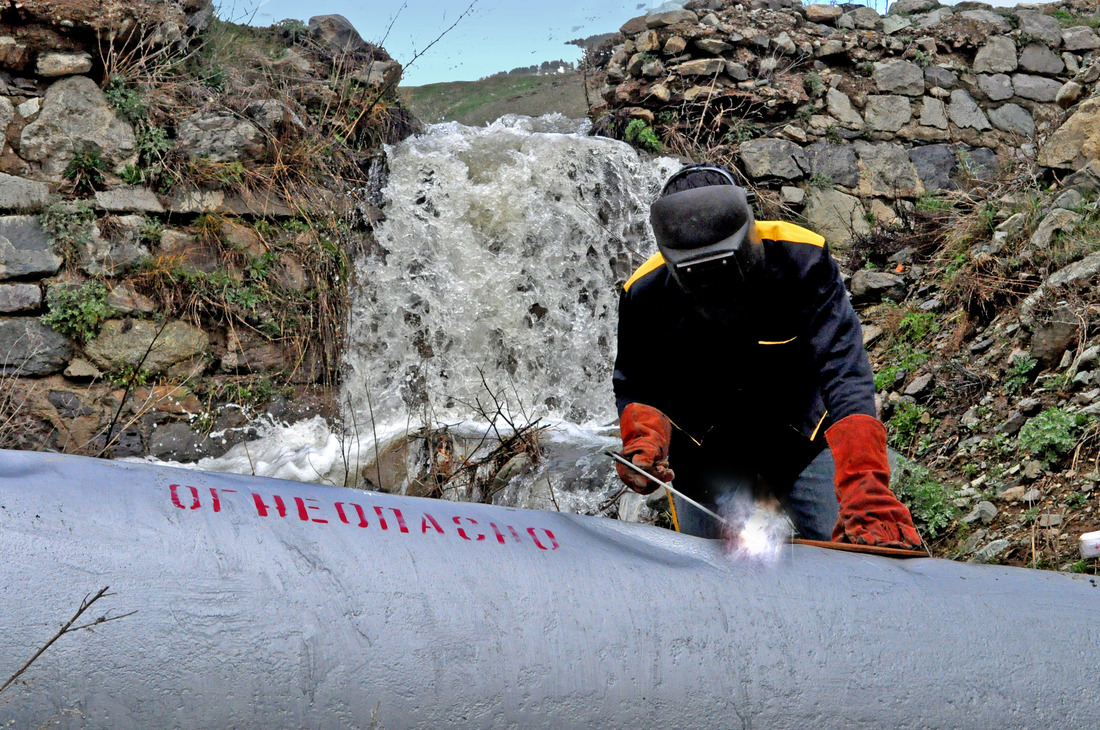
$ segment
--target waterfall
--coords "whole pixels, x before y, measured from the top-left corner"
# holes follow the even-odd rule
[[[542,457],[532,469],[522,459],[501,467],[494,503],[588,512],[616,480],[602,450],[618,444],[611,379],[616,342],[617,304],[621,283],[656,249],[648,223],[648,205],[679,162],[669,158],[645,159],[623,142],[584,135],[587,123],[552,115],[535,119],[509,116],[480,129],[447,122],[387,149],[388,174],[379,195],[384,218],[375,230],[375,242],[355,262],[356,280],[348,326],[344,388],[344,429],[334,433],[320,419],[272,431],[266,439],[248,445],[247,463],[237,451],[199,463],[199,467],[414,493],[415,463],[436,459],[437,440],[415,446],[412,436],[443,427],[451,449],[463,457],[526,424],[537,424]]]

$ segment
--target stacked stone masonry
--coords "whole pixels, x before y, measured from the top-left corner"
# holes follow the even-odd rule
[[[971,1],[943,7],[934,0],[898,0],[883,17],[869,7],[853,5],[800,5],[797,0],[691,0],[684,9],[649,14],[626,22],[607,69],[608,83],[601,94],[608,110],[654,124],[704,108],[729,110],[727,117],[756,124],[763,137],[738,140],[740,170],[753,185],[780,190],[786,204],[799,208],[808,222],[835,243],[868,230],[870,221],[892,216],[898,201],[958,186],[960,177],[992,173],[1006,156],[1036,159],[1059,175],[1079,169],[1100,150],[1100,101],[1092,96],[1100,75],[1100,37],[1091,25],[1072,25],[1074,16],[1095,16],[1096,6],[1087,2],[999,8]]]

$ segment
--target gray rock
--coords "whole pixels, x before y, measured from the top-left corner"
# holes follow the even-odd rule
[[[1011,540],[1004,538],[1000,538],[989,543],[975,553],[973,561],[983,563],[991,562],[1006,550],[1011,547]]]
[[[1062,27],[1058,20],[1051,16],[1041,12],[1026,10],[1020,10],[1018,14],[1018,26],[1022,34],[1026,34],[1041,40],[1049,46],[1056,48],[1061,44],[1063,32]]]
[[[954,14],[951,8],[945,7],[940,8],[914,18],[918,24],[923,29],[930,29],[952,18]]]
[[[1035,326],[1030,345],[1030,354],[1044,368],[1049,367],[1058,362],[1061,357],[1077,338],[1078,334],[1078,323],[1072,314],[1063,309],[1056,312],[1053,319]]]
[[[811,188],[807,193],[807,199],[804,216],[811,229],[824,236],[830,244],[842,243],[849,240],[854,234],[866,234],[870,229],[865,212],[859,198],[834,190]]]
[[[892,143],[871,143],[858,139],[853,145],[857,156],[860,172],[859,194],[864,197],[915,197],[923,191],[918,174],[905,149],[901,145]]]
[[[1017,434],[1026,422],[1028,420],[1026,416],[1019,411],[1015,411],[1009,415],[1009,417],[997,427],[997,433],[1004,434],[1010,436]]]
[[[399,62],[391,60],[374,60],[369,62],[360,70],[353,74],[354,79],[365,86],[383,89],[391,89],[396,87],[402,77],[403,69]],[[298,122],[297,127],[304,127],[295,115],[294,119]]]
[[[0,319],[0,373],[7,375],[20,375],[36,377],[49,375],[61,371],[72,356],[72,349],[68,339],[42,324],[38,317],[15,317]]]
[[[1056,197],[1051,204],[1052,208],[1059,208],[1074,211],[1078,210],[1086,201],[1083,195],[1075,189],[1068,189]]]
[[[936,0],[898,0],[890,4],[887,13],[889,15],[908,15],[930,11],[940,7],[940,3]]]
[[[126,284],[119,284],[110,291],[107,298],[107,305],[120,314],[151,314],[157,311],[155,303]]]
[[[862,269],[854,273],[849,286],[853,301],[866,303],[879,301],[886,296],[898,301],[904,299],[906,288],[903,278],[889,272]]]
[[[712,55],[720,55],[725,53],[732,49],[732,45],[723,41],[713,38],[701,38],[694,41],[695,46],[705,53]]]
[[[1027,297],[1020,306],[1021,322],[1026,325],[1033,324],[1034,308],[1047,291],[1063,286],[1075,286],[1087,282],[1100,273],[1100,252],[1095,252],[1076,262],[1070,264],[1051,275],[1037,290]]]
[[[959,549],[960,553],[964,555],[972,553],[985,538],[988,533],[988,531],[984,529],[979,529],[969,536]]]
[[[48,52],[39,55],[36,65],[36,72],[38,76],[49,78],[88,73],[92,68],[92,58],[87,52],[72,53]]]
[[[206,158],[213,162],[225,162],[255,158],[264,148],[264,135],[253,123],[234,116],[214,113],[198,113],[185,118],[180,124],[178,132],[179,146],[194,158]]]
[[[968,524],[979,521],[983,524],[989,524],[995,518],[998,513],[998,509],[993,503],[983,500],[976,505],[972,511],[967,516],[963,517],[961,521]]]
[[[989,120],[996,128],[1009,133],[1027,137],[1031,137],[1035,134],[1036,126],[1031,114],[1025,108],[1013,103],[1009,103],[989,111]]]
[[[946,107],[943,101],[929,96],[924,96],[922,102],[920,121],[921,126],[928,126],[945,130],[949,128]]]
[[[1074,52],[1081,51],[1088,51],[1100,48],[1100,38],[1093,29],[1087,26],[1077,26],[1063,29],[1062,33],[1063,45],[1066,50]]]
[[[1024,71],[1040,74],[1053,75],[1060,73],[1065,69],[1065,65],[1061,58],[1046,45],[1033,43],[1024,48],[1019,57],[1019,68]]]
[[[1100,62],[1093,62],[1076,74],[1072,80],[1082,84],[1090,84],[1100,80]]]
[[[992,101],[1002,101],[1011,98],[1015,93],[1012,85],[1011,78],[1006,74],[983,74],[978,76],[978,88]]]
[[[158,337],[159,324],[148,320],[108,320],[103,326],[99,335],[85,346],[86,355],[100,368],[110,371],[118,371],[128,367],[133,368],[145,357],[143,368],[152,374],[162,373],[174,364],[202,355],[209,346],[209,339],[206,333],[184,322],[176,320],[168,323]]]
[[[771,40],[771,46],[776,50],[783,54],[790,55],[794,54],[798,49],[786,31],[784,31]]]
[[[102,377],[102,372],[89,362],[81,358],[74,358],[64,370],[63,375],[70,380],[86,381]]]
[[[878,13],[872,8],[865,6],[858,6],[853,10],[844,14],[838,22],[838,26],[843,27],[849,24],[842,21],[847,20],[851,23],[851,27],[864,30],[874,30],[882,28],[882,20]]]
[[[139,231],[144,219],[137,215],[118,217],[119,231],[108,238],[102,237],[97,226],[93,225],[90,239],[81,250],[81,266],[89,274],[95,276],[117,276],[137,268],[145,263],[150,257],[150,252],[141,242]]]
[[[1040,500],[1042,496],[1041,491],[1035,488],[1031,488],[1024,493],[1021,498],[1022,501],[1030,503],[1034,503]]]
[[[905,96],[891,95],[872,95],[868,97],[865,113],[866,122],[874,131],[881,131],[896,132],[909,122],[912,116],[909,98]]]
[[[948,114],[952,123],[961,128],[972,128],[979,131],[987,130],[993,128],[985,114],[965,89],[956,89],[951,92]]]
[[[960,13],[961,17],[980,22],[993,26],[996,30],[1002,33],[1007,33],[1012,30],[1012,26],[1008,19],[990,10],[982,9],[977,9],[973,10],[966,10]]]
[[[844,53],[849,48],[844,41],[836,39],[831,39],[823,42],[819,48],[815,50],[814,55],[817,58],[826,58]]]
[[[0,172],[0,210],[25,212],[36,211],[45,205],[48,199],[48,188],[46,184],[6,174]]]
[[[725,71],[728,76],[736,81],[746,81],[749,77],[748,69],[744,65],[727,61]]]
[[[337,14],[331,14],[311,17],[308,22],[308,31],[312,40],[323,48],[331,52],[340,54],[365,52],[371,49],[370,44],[363,40],[352,24],[344,16]]]
[[[1018,65],[1016,47],[1012,39],[1005,36],[994,36],[977,52],[972,69],[976,73],[998,73],[1015,71]]]
[[[1059,90],[1054,100],[1061,108],[1066,109],[1070,107],[1080,99],[1084,92],[1084,87],[1080,84],[1074,81],[1068,81]]]
[[[57,274],[63,260],[52,251],[48,237],[34,216],[0,216],[0,280],[28,278],[40,278]]]
[[[37,311],[42,306],[42,294],[39,286],[32,284],[0,284],[0,313],[5,314],[27,313]]]
[[[698,23],[698,17],[695,13],[685,9],[675,9],[665,12],[658,12],[645,16],[646,24],[648,28],[657,28],[680,23],[687,23],[694,24]]]
[[[813,176],[849,188],[855,188],[859,183],[859,172],[857,160],[854,148],[850,145],[844,144],[839,145],[830,143],[826,141],[819,141],[805,148],[805,153],[810,165],[809,173]]]
[[[958,83],[958,78],[956,74],[950,70],[937,66],[930,66],[924,70],[924,75],[926,84],[943,89],[952,89]]]
[[[889,15],[883,18],[883,32],[888,35],[892,35],[912,26],[912,22],[908,17],[895,15]]]
[[[958,187],[951,177],[958,165],[957,155],[954,146],[945,144],[940,144],[910,148],[909,156],[925,189],[929,192],[944,189],[954,189]]]
[[[48,88],[39,117],[23,129],[20,140],[20,153],[23,158],[40,164],[45,175],[58,180],[76,151],[97,150],[108,166],[117,167],[133,159],[136,139],[130,125],[118,119],[103,93],[90,77],[74,76],[59,80]]]
[[[1050,513],[1046,513],[1039,516],[1038,525],[1042,528],[1053,528],[1061,525],[1063,521],[1063,517],[1059,514]]]
[[[166,211],[153,191],[145,187],[133,186],[95,192],[95,201],[97,208],[111,212],[140,212],[160,214]]]
[[[835,118],[842,125],[849,128],[861,128],[864,124],[864,120],[852,106],[848,96],[836,89],[830,89],[826,94],[826,102],[829,115]]]
[[[909,96],[918,96],[924,94],[924,73],[918,65],[904,60],[891,60],[875,63],[872,78],[878,90],[884,92],[901,94]]]
[[[15,108],[9,100],[5,97],[0,97],[0,139],[5,136],[8,128],[14,119],[15,115]]]
[[[770,139],[758,139],[742,143],[740,150],[741,159],[747,173],[752,179],[776,178],[795,180],[804,177],[810,166],[803,151],[799,146],[786,140]]]
[[[918,398],[927,394],[933,383],[934,377],[931,373],[926,373],[914,378],[904,390],[902,395]]]
[[[805,6],[806,18],[809,22],[827,25],[834,25],[843,13],[843,11],[840,7],[833,5],[811,4]]]
[[[206,455],[204,447],[204,436],[190,428],[187,424],[177,422],[163,425],[155,429],[151,435],[149,451],[150,456],[163,460],[186,463],[196,461]]]
[[[724,70],[726,62],[720,58],[706,58],[693,60],[673,66],[671,70],[678,75],[683,76],[693,76],[700,75],[713,76],[720,73]]]
[[[1030,239],[1029,246],[1038,249],[1045,249],[1049,247],[1055,235],[1060,232],[1073,230],[1083,217],[1074,211],[1058,208],[1054,208],[1043,218]]]
[[[780,192],[784,204],[794,207],[799,207],[805,202],[805,192],[802,188],[791,186],[782,186]]]

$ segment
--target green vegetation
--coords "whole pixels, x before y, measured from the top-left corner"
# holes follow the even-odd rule
[[[67,266],[75,266],[81,261],[84,247],[91,243],[92,225],[95,219],[95,214],[90,204],[84,200],[73,203],[56,202],[49,205],[39,216],[39,222],[50,237],[53,250],[62,257]]]
[[[926,536],[932,538],[942,535],[957,517],[958,511],[951,501],[955,496],[954,491],[937,481],[929,470],[913,461],[900,457],[892,482],[891,488],[902,502],[908,507],[918,529]]]
[[[1017,438],[1020,450],[1043,462],[1048,467],[1073,450],[1077,443],[1077,435],[1086,418],[1077,416],[1059,408],[1049,408],[1030,420],[1021,429]]]
[[[114,314],[113,309],[106,303],[107,293],[105,285],[98,281],[89,281],[82,284],[61,284],[50,288],[47,298],[48,312],[40,318],[42,323],[58,332],[79,342],[85,342],[98,332],[103,322]]]
[[[874,378],[876,390],[880,392],[884,391],[894,383],[899,371],[904,370],[910,372],[929,360],[929,354],[917,348],[926,338],[940,329],[934,313],[909,311],[899,319],[893,335],[893,340],[885,355],[886,365],[880,367]]]
[[[652,153],[659,153],[662,149],[662,145],[660,139],[654,130],[643,119],[633,119],[626,126],[624,135],[626,141],[641,149],[645,150]]]
[[[1088,26],[1096,29],[1100,29],[1100,13],[1094,13],[1081,15],[1077,15],[1064,9],[1054,9],[1047,12],[1053,17],[1064,27]]]
[[[889,444],[900,451],[908,451],[913,445],[918,432],[927,416],[927,410],[915,403],[903,400],[897,404],[894,414],[889,420],[890,429]]]
[[[136,124],[147,117],[149,109],[143,95],[137,87],[132,85],[121,75],[113,74],[104,90],[107,100],[115,109],[118,116],[125,121],[131,124]]]
[[[419,119],[429,123],[452,121],[474,126],[489,123],[508,113],[536,116],[556,112],[571,118],[581,119],[587,116],[588,106],[585,96],[583,75],[577,72],[546,76],[494,76],[477,81],[441,83],[415,87],[399,87],[399,97]],[[593,99],[598,91],[593,88]]]
[[[915,200],[915,206],[916,210],[924,212],[935,212],[948,210],[953,207],[952,203],[943,197],[928,193],[923,193]]]
[[[107,167],[107,163],[102,159],[99,149],[91,148],[76,152],[62,173],[65,178],[71,181],[74,192],[80,195],[86,195],[91,194],[102,187],[104,180],[103,174]]]
[[[1004,385],[1005,392],[1013,396],[1019,392],[1030,383],[1030,375],[1039,362],[1027,353],[1013,357],[1011,366],[1006,374]]]

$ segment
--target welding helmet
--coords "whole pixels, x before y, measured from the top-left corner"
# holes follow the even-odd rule
[[[688,167],[672,176],[663,188],[661,196],[652,204],[650,218],[658,246],[673,279],[687,292],[698,294],[731,287],[745,281],[763,259],[763,249],[755,240],[755,222],[748,192],[736,184],[728,171],[718,167],[697,165]],[[692,187],[692,177],[699,181],[699,186]]]

